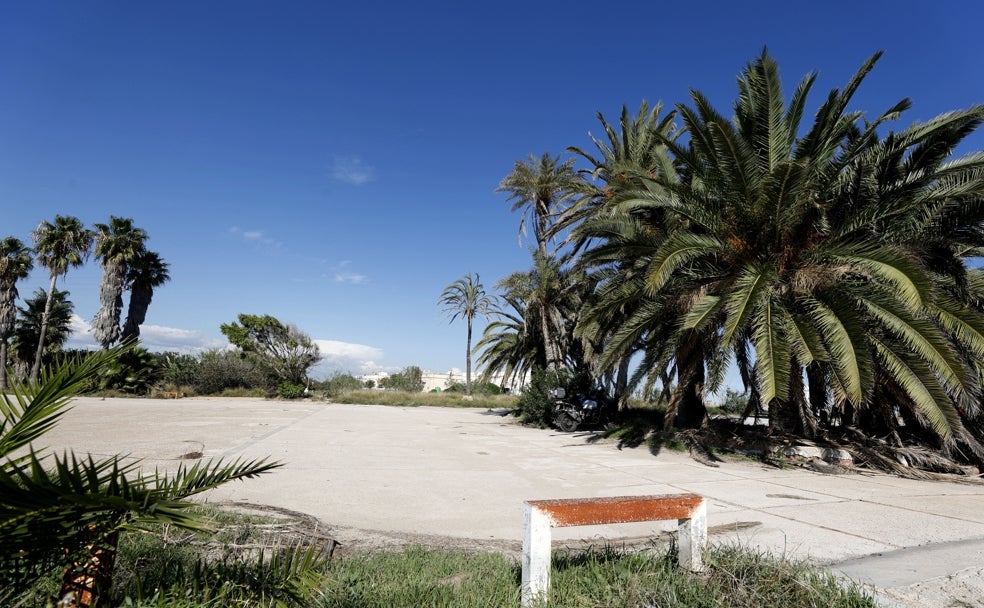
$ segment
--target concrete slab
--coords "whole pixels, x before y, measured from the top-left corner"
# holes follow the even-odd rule
[[[566,434],[522,427],[512,419],[479,409],[407,408],[282,402],[253,399],[80,399],[64,421],[45,438],[49,448],[106,455],[119,452],[146,459],[146,466],[170,469],[187,462],[179,456],[199,450],[207,457],[250,458],[271,457],[286,462],[286,467],[261,479],[224,487],[209,494],[208,500],[268,505],[307,513],[336,528],[383,531],[411,535],[520,542],[523,531],[523,500],[695,492],[708,497],[708,521],[714,541],[739,543],[750,548],[834,564],[868,555],[868,566],[901,558],[921,584],[943,572],[967,579],[966,567],[980,563],[979,545],[959,543],[984,536],[984,486],[907,480],[884,475],[827,475],[800,470],[779,470],[751,461],[724,462],[714,469],[695,462],[688,455],[664,450],[654,455],[647,448],[619,449],[615,443],[593,440],[590,434]],[[594,538],[600,545],[619,537],[657,536],[676,524],[640,524],[556,530],[557,543]],[[908,581],[886,576],[899,565],[871,570],[870,581],[885,588]],[[841,571],[865,581],[868,571],[851,562]],[[893,553],[898,549],[937,547],[950,542],[937,553]]]

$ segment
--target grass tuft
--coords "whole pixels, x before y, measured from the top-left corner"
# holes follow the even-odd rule
[[[329,400],[334,403],[414,407],[423,406],[497,409],[502,408],[512,409],[516,407],[516,397],[508,395],[482,396],[476,394],[470,401],[461,393],[444,392],[438,393],[417,393],[398,391],[356,390],[352,391],[344,391]]]

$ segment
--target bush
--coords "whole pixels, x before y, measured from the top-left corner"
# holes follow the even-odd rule
[[[165,386],[176,388],[183,387],[192,387],[197,383],[201,375],[201,363],[199,357],[173,352],[166,352],[159,355],[162,363],[161,383]]]
[[[400,391],[411,392],[422,392],[424,385],[422,378],[422,372],[420,368],[416,366],[408,366],[398,373],[381,380],[379,385],[383,388]]]
[[[305,386],[301,384],[294,383],[286,380],[281,380],[277,386],[277,393],[281,398],[288,399],[296,399],[304,397],[306,393]]]
[[[474,381],[472,387],[472,395],[478,395],[493,396],[503,394],[502,388],[498,385],[488,382],[480,382]],[[466,383],[458,382],[448,383],[443,392],[460,393],[466,393]]]
[[[318,388],[326,398],[336,397],[344,392],[358,390],[364,387],[362,382],[350,374],[338,372],[335,372],[331,377],[318,384]]]
[[[541,426],[548,426],[552,420],[554,405],[553,401],[549,396],[549,391],[554,388],[561,387],[566,387],[570,384],[571,376],[567,370],[559,370],[551,373],[539,368],[533,370],[530,383],[521,391],[518,403],[518,415],[523,423]]]
[[[234,352],[213,350],[205,352],[200,356],[198,377],[192,381],[192,385],[198,394],[218,394],[229,388],[264,389],[273,389],[274,385],[267,373],[256,364]]]
[[[718,408],[728,414],[740,415],[744,412],[748,405],[749,397],[749,391],[739,392],[729,387],[726,391],[723,401]]]

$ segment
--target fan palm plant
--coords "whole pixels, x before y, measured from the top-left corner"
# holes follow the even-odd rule
[[[81,266],[85,262],[92,245],[92,234],[77,217],[56,215],[54,222],[42,221],[33,233],[34,247],[37,262],[48,270],[50,275],[50,286],[48,292],[48,297],[42,319],[35,359],[30,372],[30,381],[36,383],[40,370],[45,338],[51,313],[57,278],[67,272],[69,268]]]
[[[447,286],[440,296],[439,303],[443,307],[451,322],[460,317],[466,321],[467,327],[466,350],[466,395],[470,397],[472,393],[471,371],[472,367],[472,345],[473,321],[476,315],[488,316],[495,304],[495,296],[486,293],[478,275],[473,276],[471,273]]]
[[[130,271],[131,264],[145,252],[145,242],[148,237],[146,231],[135,227],[132,219],[111,216],[109,224],[95,223],[95,255],[104,270],[100,286],[100,308],[93,320],[92,332],[97,342],[106,350],[121,338],[120,318],[123,304],[122,296],[125,283]]]
[[[138,338],[140,333],[140,327],[145,321],[147,311],[152,300],[155,289],[170,280],[167,263],[162,259],[158,253],[150,251],[143,251],[130,261],[127,282],[130,286],[130,295],[127,316],[123,326],[121,337],[122,341],[134,340]]]
[[[190,467],[183,466],[171,475],[140,472],[138,462],[124,462],[119,455],[101,459],[47,453],[37,444],[70,408],[72,397],[121,354],[120,347],[96,353],[44,375],[42,384],[15,384],[13,393],[0,399],[0,590],[0,598],[11,600],[48,572],[61,569],[65,572],[61,597],[73,593],[76,606],[94,606],[111,585],[116,543],[120,531],[145,529],[150,524],[165,523],[189,530],[201,530],[204,525],[190,497],[230,481],[252,478],[278,468],[281,464],[260,460],[200,463]]]
[[[16,286],[17,281],[27,277],[33,266],[33,262],[30,251],[20,240],[14,237],[8,237],[0,241],[0,391],[8,388],[7,368],[8,364],[8,342],[14,331],[17,314],[16,300],[18,293]]]

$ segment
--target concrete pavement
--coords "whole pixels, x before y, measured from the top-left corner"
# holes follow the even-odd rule
[[[716,469],[697,463],[685,454],[663,451],[655,455],[646,448],[620,450],[613,442],[588,442],[590,434],[570,434],[520,427],[514,419],[480,409],[406,408],[270,401],[254,399],[190,399],[172,400],[79,398],[63,422],[44,438],[47,446],[97,454],[126,453],[143,459],[148,467],[174,468],[182,455],[200,451],[207,457],[271,457],[286,463],[285,468],[257,480],[234,484],[211,493],[207,499],[276,506],[313,515],[332,527],[487,541],[519,542],[523,534],[523,500],[693,492],[706,496],[713,542],[730,542],[826,564],[852,578],[878,587],[885,595],[907,606],[941,606],[940,597],[984,607],[984,587],[981,583],[984,552],[984,485],[907,480],[881,474],[825,475],[800,469],[780,470],[752,461],[722,462]],[[674,522],[555,530],[556,541],[650,536],[676,527]]]

